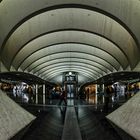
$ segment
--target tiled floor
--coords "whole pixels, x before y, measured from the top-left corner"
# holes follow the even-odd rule
[[[68,99],[68,105],[66,106],[58,106],[58,104],[59,100],[54,100],[52,105],[44,105],[46,106],[40,105],[23,105],[26,109],[37,116],[38,116],[29,129],[25,134],[21,140],[61,140],[62,138],[63,131],[64,127],[64,122],[66,110],[69,108],[74,107],[76,113],[78,126],[79,126],[81,135],[83,140],[121,140],[120,136],[117,133],[107,120],[105,119],[105,115],[106,115],[114,109],[111,104],[110,104],[108,112],[104,112],[103,107],[103,105],[100,105],[90,104],[86,101],[82,100],[73,100]],[[76,131],[74,127],[73,130],[68,133],[74,134],[73,133],[73,131]],[[72,120],[73,119],[69,120],[72,121]]]
[[[42,111],[38,112],[38,117],[33,123],[26,133],[25,134],[21,140],[61,140],[62,132],[63,131],[64,117],[63,115],[66,113],[62,112],[59,108],[47,108],[44,110],[40,110]]]
[[[68,99],[67,102],[67,106],[65,106],[62,102],[62,105],[59,105],[59,99],[55,99],[51,100],[47,99],[45,105],[39,104],[30,104],[22,102],[20,102],[24,100],[19,99],[15,102],[17,102],[27,110],[33,114],[37,116],[37,118],[22,138],[21,140],[58,140],[65,139],[61,137],[63,136],[65,131],[64,130],[66,127],[69,132],[69,135],[74,135],[73,131],[74,132],[78,134],[76,127],[78,126],[80,131],[80,134],[83,140],[121,140],[121,138],[112,126],[106,119],[105,116],[117,108],[126,101],[124,99],[120,99],[118,103],[112,102],[110,102],[108,109],[109,110],[105,110],[103,102],[93,102],[91,97],[89,100],[73,99]],[[67,110],[71,110],[71,112],[76,112],[75,113],[75,114],[70,115],[70,117],[65,117]],[[69,121],[76,121],[74,123],[77,123],[77,125],[70,126],[65,122],[69,122]],[[77,122],[76,120],[72,118],[72,116],[77,116]],[[67,136],[67,140],[71,140],[71,138]],[[74,108],[74,111],[73,111],[69,108]],[[67,121],[64,119],[68,119],[68,121]]]

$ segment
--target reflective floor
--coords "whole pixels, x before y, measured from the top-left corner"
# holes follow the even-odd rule
[[[67,109],[70,108],[74,108],[76,116],[77,116],[77,123],[80,130],[81,139],[84,140],[121,140],[120,136],[108,121],[105,117],[105,116],[113,111],[123,104],[126,100],[123,98],[117,101],[118,102],[113,102],[112,99],[111,99],[107,109],[105,109],[104,105],[104,101],[99,101],[96,99],[90,96],[89,100],[75,99],[68,99],[67,102],[67,107],[63,102],[60,106],[59,104],[60,100],[59,99],[47,100],[47,104],[44,105],[40,104],[31,104],[17,101],[21,106],[36,116],[37,116],[37,119],[33,122],[24,135],[19,139],[24,140],[58,140],[65,139],[61,137],[65,128],[64,125],[67,118],[65,118]],[[73,132],[76,131],[75,128],[69,129],[70,131],[69,130],[70,135],[73,135]],[[68,140],[73,140],[70,138],[65,138]],[[67,128],[71,127],[69,125],[65,127]],[[16,140],[15,138],[12,139]]]

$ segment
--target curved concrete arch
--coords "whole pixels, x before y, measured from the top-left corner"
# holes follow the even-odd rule
[[[90,59],[85,59],[77,57],[78,58],[74,57],[70,57],[72,58],[66,57],[64,58],[63,56],[62,58],[54,59],[48,61],[48,60],[44,62],[43,62],[40,64],[39,64],[32,68],[27,70],[29,72],[31,72],[32,70],[33,73],[37,71],[41,71],[44,67],[48,67],[52,65],[53,64],[57,64],[59,62],[64,62],[62,61],[66,62],[70,62],[73,61],[74,62],[85,63],[98,68],[104,70],[106,70],[111,72],[114,70],[107,67],[105,67],[105,66],[94,61],[88,60]]]
[[[28,42],[32,37],[32,39],[36,36],[43,34],[44,31],[51,32],[55,30],[60,30],[63,26],[63,29],[69,29],[67,28],[77,29],[81,29],[94,32],[99,33],[108,38],[112,40],[122,48],[128,57],[130,62],[130,66],[133,67],[138,62],[139,56],[138,58],[139,52],[135,43],[133,39],[129,33],[121,26],[110,18],[96,12],[91,11],[89,10],[73,8],[69,8],[69,10],[65,8],[61,9],[59,9],[47,12],[36,16],[32,18],[28,21],[23,24],[14,32],[7,42],[7,43],[4,48],[2,57],[2,61],[8,66],[10,62],[11,59],[7,58],[4,54],[7,54],[7,56],[11,56],[9,55],[8,54],[8,48],[9,48],[8,44],[15,44],[11,45],[13,49],[13,54],[15,50],[16,51],[17,51],[17,47],[15,48],[16,45],[21,46],[22,46],[22,43]],[[119,35],[116,39],[116,34],[120,34]],[[29,32],[29,26],[30,28],[30,34],[28,34]],[[17,39],[17,38],[20,33],[20,35],[17,41]],[[87,16],[87,12],[89,15],[91,16]],[[80,19],[78,17],[84,17]],[[87,24],[87,20],[88,22],[89,20],[88,25]],[[39,26],[40,28],[36,27]],[[60,18],[61,16],[62,20]],[[47,21],[44,20],[47,19]],[[46,26],[47,23],[47,28]],[[128,40],[127,42],[125,41]]]
[[[52,74],[48,80],[48,77],[43,76],[45,77],[42,76],[41,78],[47,80],[51,82],[55,82],[51,80],[54,80],[56,76],[57,77],[59,75],[61,75],[60,83],[62,83],[62,79],[63,71],[61,72],[62,71],[58,72],[55,72],[55,74]],[[92,76],[84,71],[83,73],[83,71],[80,73],[78,73],[78,78],[80,74],[81,78],[85,78],[87,82],[88,81],[93,81],[94,79]],[[82,83],[86,81],[83,81],[83,82],[79,80],[78,79],[78,83],[81,82]]]
[[[105,72],[106,73],[108,71],[112,72],[110,70],[106,68],[101,65],[98,64],[98,63],[83,59],[79,58],[58,58],[60,59],[55,59],[47,61],[42,64],[39,64],[36,68],[32,68],[29,72],[29,69],[28,72],[37,73],[41,73],[47,66],[48,69],[55,66],[52,65],[59,65],[59,66],[63,63],[70,63],[71,64],[73,62],[81,63],[86,64],[99,69]],[[107,71],[104,71],[105,70]]]
[[[120,51],[115,49],[113,49],[109,47],[107,51],[107,47],[103,46],[101,48],[97,46],[94,46],[82,43],[72,42],[68,42],[70,43],[64,42],[66,43],[54,44],[51,46],[42,47],[41,49],[34,51],[30,54],[27,54],[30,52],[30,48],[29,50],[25,52],[24,50],[24,52],[22,51],[19,53],[18,54],[17,58],[14,60],[12,66],[15,66],[15,68],[17,64],[21,61],[25,62],[23,61],[27,59],[25,58],[27,58],[31,55],[37,52],[38,51],[39,51],[46,48],[59,45],[72,44],[81,45],[81,46],[83,45],[88,46],[99,49],[107,53],[113,57],[115,60],[116,58],[116,62],[117,60],[119,64],[120,62],[120,65],[124,67],[128,66],[128,61],[124,54]],[[122,60],[119,60],[120,57]],[[119,56],[117,55],[118,53],[119,55]]]
[[[78,69],[79,73],[83,73],[84,74],[90,78],[93,78],[93,80],[98,79],[96,78],[100,78],[98,77],[92,73],[86,70],[87,69],[82,69],[78,68],[80,69],[76,68],[72,67],[74,68],[68,69],[70,68],[65,68],[53,70],[55,71],[53,72],[48,73],[48,76],[45,77],[48,79],[50,79],[55,76],[59,74],[57,73],[60,73],[65,72],[70,70],[75,72],[76,71],[77,71]],[[43,75],[39,75],[40,77],[44,77],[45,73],[41,74]]]
[[[4,42],[6,42],[6,41],[16,28],[22,24],[22,23],[30,18],[35,15],[43,12],[46,11],[58,8],[67,7],[79,7],[94,10],[102,13],[107,15],[111,17],[120,23],[123,24],[132,35],[137,40],[134,34],[136,32],[138,38],[140,36],[139,33],[135,27],[137,25],[139,25],[140,18],[138,13],[136,12],[140,11],[139,0],[131,1],[133,0],[122,0],[118,2],[117,0],[112,2],[112,0],[102,1],[97,1],[99,2],[88,0],[84,1],[78,0],[76,1],[72,0],[68,1],[60,0],[59,1],[53,0],[49,1],[47,0],[43,0],[39,2],[37,1],[31,0],[27,2],[23,0],[17,1],[19,0],[12,0],[12,2],[8,0],[6,0],[0,5],[1,7],[0,19],[2,19],[3,23],[11,23],[7,26],[4,26],[5,24],[2,25],[3,29],[2,31],[3,37],[1,43],[5,40]],[[11,11],[12,12],[7,13],[7,18],[4,18],[7,9]],[[33,4],[34,2],[34,6],[30,6]],[[126,8],[122,8],[122,4],[124,7]],[[16,16],[16,18],[12,18]],[[24,5],[24,8],[20,8],[23,7]],[[131,11],[130,9],[131,6]]]
[[[49,64],[47,65],[51,65],[51,63],[57,63],[65,59],[65,62],[68,58],[70,62],[72,59],[73,61],[73,59],[81,61],[85,61],[89,63],[91,63],[91,65],[95,64],[95,66],[98,65],[99,67],[103,67],[103,68],[108,70],[111,71],[115,70],[118,71],[114,68],[116,67],[114,67],[105,61],[101,59],[94,56],[89,55],[80,53],[81,54],[76,53],[70,56],[72,57],[69,57],[67,53],[63,53],[61,57],[61,53],[59,54],[53,54],[53,58],[51,57],[52,55],[48,55],[44,57],[43,57],[36,61],[31,64],[23,69],[21,70],[26,71],[28,71],[29,72],[33,70],[34,69],[46,66],[46,62]]]
[[[42,57],[36,61],[32,62],[34,63],[30,63],[27,65],[23,65],[25,64],[21,65],[20,69],[21,68],[24,71],[30,71],[34,68],[35,69],[37,65],[41,64],[43,61],[44,63],[48,61],[49,64],[49,61],[57,61],[57,64],[60,60],[61,62],[61,59],[69,58],[73,58],[77,59],[78,58],[92,61],[98,63],[98,64],[103,66],[107,69],[110,69],[112,71],[115,69],[117,71],[116,65],[115,67],[110,63],[106,62],[105,60],[95,56],[89,54],[81,53],[77,52],[70,54],[70,52],[64,52],[62,53],[63,52],[49,55]]]
[[[57,69],[58,67],[58,70],[61,66],[64,67],[65,66],[69,68],[69,69],[74,66],[78,67],[77,66],[80,68],[80,67],[84,67],[90,70],[87,71],[90,71],[98,75],[99,74],[103,75],[104,70],[103,72],[103,70],[98,68],[86,63],[72,61],[70,62],[63,61],[65,62],[56,63],[58,64],[53,64],[50,66],[42,68],[40,71],[36,71],[32,74],[38,74],[38,75],[44,72],[54,71],[53,70],[53,69]],[[106,71],[105,73],[107,73]]]
[[[54,45],[58,45],[70,43],[68,44],[78,44],[89,45],[95,47],[96,47],[107,52],[117,59],[124,67],[127,67],[128,65],[128,59],[124,52],[118,47],[110,41],[96,34],[88,33],[90,32],[76,31],[58,31],[60,32],[55,32],[48,34],[45,35],[33,40],[27,44],[22,48],[19,51],[15,56],[13,53],[13,57],[11,60],[11,65],[17,64],[17,61],[20,61],[22,57],[23,60],[27,58],[30,55],[41,49],[45,48],[46,47],[50,47]]]
[[[115,67],[119,69],[120,67],[120,66],[119,62],[110,55],[101,50],[90,46],[84,45],[70,44],[66,44],[68,45],[57,45],[47,48],[42,49],[29,56],[25,61],[20,64],[20,62],[17,62],[17,66],[19,66],[15,69],[17,69],[20,65],[22,69],[23,68],[27,66],[41,58],[48,55],[51,55],[52,58],[53,56],[52,54],[62,53],[61,55],[64,53],[62,52],[68,53],[69,57],[71,57],[72,53],[79,52],[79,53],[83,53],[95,56],[105,60],[106,61],[110,63]],[[25,65],[24,67],[22,66]]]
[[[77,45],[80,45],[82,49],[86,46],[83,44],[58,44],[60,45],[56,45],[57,46],[61,46],[60,47],[63,46],[67,46],[68,45],[68,47],[71,47],[71,45],[75,45],[74,46],[76,49]],[[49,48],[43,48],[45,49],[43,50],[47,49],[48,52],[49,50]],[[87,51],[85,50],[87,49],[89,49],[87,48],[91,46],[87,46],[86,49],[83,50]],[[92,49],[95,49],[91,47],[90,51],[92,51]],[[14,63],[16,64],[17,66],[18,61]],[[93,52],[96,52],[96,50],[93,50]],[[58,48],[59,51],[59,47],[57,47],[55,48]],[[50,48],[50,50],[54,50],[52,49]],[[79,49],[81,48],[77,49],[77,52]],[[67,51],[73,50],[71,49]],[[55,47],[55,46],[54,44],[54,46],[51,47]],[[102,54],[103,56],[103,51]],[[55,50],[56,50],[57,49],[55,49]],[[61,48],[61,50],[62,50],[62,49]],[[43,52],[44,52],[45,51],[43,51]],[[42,53],[41,52],[41,54],[42,54]],[[36,54],[36,56],[37,56],[37,55]],[[71,58],[71,57],[70,56],[70,58]],[[39,64],[38,63],[38,65],[39,65]]]
[[[86,67],[83,65],[76,65],[70,66],[66,65],[64,67],[64,65],[59,67],[53,68],[52,69],[47,71],[47,70],[41,73],[41,75],[51,76],[50,75],[50,74],[56,71],[58,71],[64,69],[68,69],[68,71],[72,71],[70,70],[75,69],[75,73],[76,72],[80,69],[84,70],[92,76],[92,75],[96,76],[96,78],[100,76],[101,74],[103,77],[103,73],[99,72],[99,73],[95,71],[96,70],[89,68],[91,67]]]
[[[52,73],[50,72],[48,76],[57,76],[59,72],[60,73],[69,72],[69,68],[62,68],[60,69],[56,69],[54,74],[52,71]],[[88,77],[91,78],[93,78],[93,76],[97,78],[97,75],[94,74],[84,69],[83,69],[77,73],[79,74],[83,74]],[[71,71],[74,72],[80,69],[77,68],[79,67],[75,68],[71,68]],[[45,71],[44,73],[39,75],[39,77],[41,77],[46,76]]]
[[[21,0],[3,0],[0,5],[0,20],[1,18],[0,25],[0,52],[2,55],[0,59],[2,59],[2,63],[8,68],[12,68],[11,64],[12,60],[7,58],[11,58],[14,53],[14,47],[16,48],[14,44],[18,44],[17,47],[22,48],[27,43],[33,39],[45,33],[53,32],[61,30],[68,30],[66,29],[74,30],[72,29],[79,30],[88,31],[92,33],[98,34],[107,39],[111,41],[119,47],[120,46],[122,53],[124,49],[125,55],[128,59],[128,66],[130,63],[130,70],[134,70],[136,65],[140,59],[139,55],[140,53],[140,27],[139,29],[140,21],[140,0],[131,1],[133,0],[118,0],[120,1],[114,0],[98,1],[88,0],[84,1],[78,0],[58,0],[60,1],[54,0],[45,0],[37,1],[31,0],[27,1]],[[20,37],[18,36],[24,37],[25,34],[18,34],[18,27],[21,28],[25,21],[29,22],[29,26],[36,26],[37,22],[33,25],[30,21],[43,13],[47,12],[48,15],[52,11],[59,9],[73,9],[71,8],[79,9],[83,9],[84,11],[95,11],[104,15],[106,15],[112,19],[114,19],[119,25],[123,25],[123,29],[129,33],[130,37],[121,38],[121,36],[126,36],[123,34],[118,34],[118,28],[115,28],[117,32],[112,35],[112,24],[107,23],[111,21],[107,21],[105,17],[107,25],[104,31],[99,33],[84,28],[82,29],[83,26],[80,28],[73,27],[73,23],[75,22],[71,16],[72,27],[65,29],[60,28],[49,31],[44,31],[44,33],[39,32],[34,38],[32,35],[32,27],[31,30],[27,30],[27,35],[31,35],[29,40],[23,41],[23,45],[18,40]],[[121,46],[122,43],[118,44],[118,42],[126,42],[126,45],[123,50]],[[89,17],[93,16],[88,12],[83,13]],[[124,61],[121,69],[125,70]],[[2,53],[3,48],[7,50],[4,51],[8,53]],[[81,22],[84,19],[75,19]],[[12,47],[4,47],[10,44]],[[123,60],[122,58],[118,58],[119,61]],[[17,54],[20,53],[17,48]],[[56,16],[52,14],[51,17]],[[34,61],[31,65],[35,64]],[[107,30],[107,32],[103,32]],[[17,33],[16,35],[13,33]],[[108,35],[110,32],[110,36]],[[11,48],[13,48],[12,52]],[[34,4],[34,6],[31,5]],[[116,39],[113,38],[116,37]]]

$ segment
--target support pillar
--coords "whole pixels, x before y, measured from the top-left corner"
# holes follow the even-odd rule
[[[97,91],[98,87],[96,83],[95,86],[95,104],[97,104],[98,98],[97,93],[99,92]]]
[[[105,94],[105,87],[103,83],[102,88],[103,86],[103,91]],[[105,102],[104,95],[103,96],[103,104]]]
[[[45,104],[45,83],[43,86],[43,104]]]
[[[35,99],[35,103],[38,104],[38,84],[36,84],[35,87],[35,92],[36,98]]]

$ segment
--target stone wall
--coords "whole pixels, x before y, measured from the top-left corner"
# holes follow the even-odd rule
[[[0,90],[0,140],[7,140],[11,138],[22,129],[25,127],[35,119],[35,116],[34,116],[25,110],[17,104],[11,99],[5,94],[7,93],[5,93]]]
[[[139,92],[130,99],[123,105],[119,108],[107,116],[107,120],[108,119],[114,124],[121,129],[134,138],[138,140],[140,140],[140,92]]]

